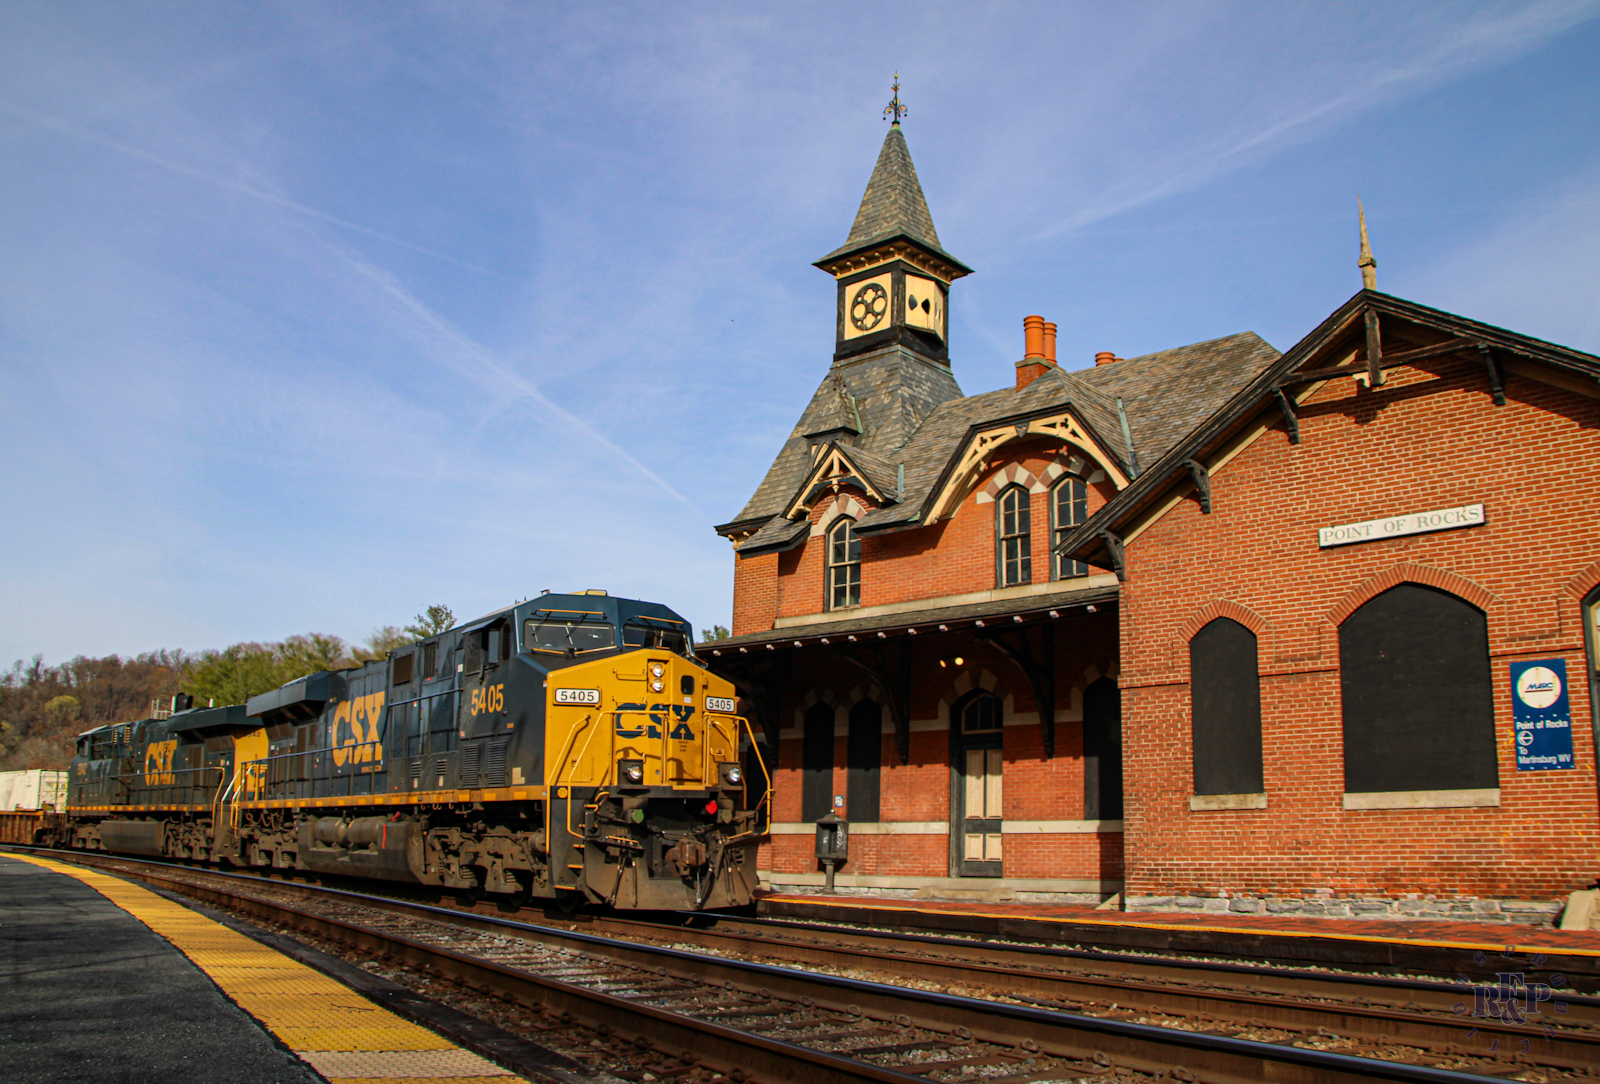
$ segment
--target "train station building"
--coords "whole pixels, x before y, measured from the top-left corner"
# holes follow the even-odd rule
[[[1600,359],[1380,293],[1364,247],[1364,288],[1284,353],[1248,332],[1132,358],[1057,359],[1054,324],[1023,314],[1014,386],[966,395],[947,347],[950,305],[968,268],[942,247],[898,122],[890,129],[845,244],[816,263],[837,280],[835,352],[758,489],[719,531],[735,550],[733,637],[700,646],[713,669],[735,681],[765,736],[774,778],[771,843],[762,849],[762,878],[777,891],[816,891],[824,879],[813,852],[814,821],[832,811],[849,820],[850,850],[836,883],[846,893],[1114,904],[1127,908],[1543,920],[1600,873],[1593,691],[1600,592]]]

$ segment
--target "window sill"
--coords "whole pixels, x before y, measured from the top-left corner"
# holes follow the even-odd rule
[[[1500,788],[1464,790],[1369,792],[1344,793],[1343,809],[1350,810],[1437,808],[1467,808],[1500,807]]]
[[[1267,793],[1255,793],[1192,795],[1189,800],[1190,811],[1242,810],[1247,809],[1268,809]]]

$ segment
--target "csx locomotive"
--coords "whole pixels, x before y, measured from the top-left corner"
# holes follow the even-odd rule
[[[67,815],[57,842],[67,847],[383,879],[477,892],[651,909],[714,908],[748,903],[755,885],[755,847],[765,832],[768,778],[746,721],[736,714],[735,690],[694,658],[689,625],[665,606],[590,592],[539,597],[397,650],[358,668],[311,674],[235,706],[178,711],[165,718],[102,727],[81,734],[71,767]]]

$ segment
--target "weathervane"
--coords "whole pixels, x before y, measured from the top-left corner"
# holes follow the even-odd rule
[[[892,86],[894,96],[888,106],[884,109],[883,114],[886,118],[892,119],[892,123],[897,126],[901,117],[907,114],[908,110],[901,103],[898,96],[900,85],[898,81],[898,72],[896,72]]]

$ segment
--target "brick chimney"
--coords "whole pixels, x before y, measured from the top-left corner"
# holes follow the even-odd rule
[[[1056,325],[1045,321],[1041,315],[1029,315],[1024,319],[1025,345],[1025,355],[1023,360],[1016,363],[1016,388],[1020,390],[1056,366],[1055,353]]]

